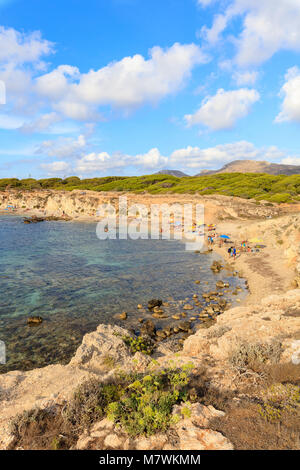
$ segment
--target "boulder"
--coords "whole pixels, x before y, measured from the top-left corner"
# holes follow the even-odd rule
[[[155,336],[156,330],[155,325],[153,321],[148,319],[142,325],[140,329],[141,336],[142,335],[144,335],[152,337]]]

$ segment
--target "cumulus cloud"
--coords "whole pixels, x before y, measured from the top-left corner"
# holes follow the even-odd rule
[[[54,51],[54,44],[42,38],[40,32],[34,32],[29,34],[21,33],[12,28],[6,28],[0,25],[0,79],[5,82],[8,96],[13,97],[26,93],[27,96],[30,91],[32,84],[32,77],[34,73],[41,73],[45,67],[44,57],[48,55]]]
[[[256,147],[254,144],[247,141],[240,141],[207,148],[194,147],[190,146],[173,151],[170,156],[163,156],[157,148],[152,148],[148,152],[135,155],[131,155],[121,152],[111,153],[104,151],[87,153],[83,151],[80,156],[69,159],[62,160],[61,155],[56,162],[44,163],[40,166],[50,174],[59,174],[64,173],[95,176],[100,175],[122,173],[127,168],[131,168],[140,173],[146,173],[154,172],[167,167],[185,171],[191,174],[195,174],[204,169],[217,169],[221,167],[225,164],[235,160],[259,160],[289,164],[297,164],[299,157],[286,155],[286,153],[275,146],[261,147]]]
[[[157,148],[153,148],[148,152],[144,154],[140,154],[136,156],[133,160],[134,164],[138,166],[142,166],[143,168],[152,169],[156,169],[167,164],[168,160],[168,158],[161,155],[159,150]]]
[[[46,164],[41,164],[41,168],[42,168],[47,171],[47,173],[52,175],[64,174],[70,171],[72,169],[71,168],[70,164],[64,161],[57,161],[55,162],[54,162]]]
[[[241,32],[234,42],[237,48],[237,54],[235,58],[235,62],[242,66],[246,66],[250,64],[259,64],[267,60],[271,57],[278,51],[283,49],[296,51],[300,51],[300,30],[299,26],[300,16],[300,4],[299,0],[279,0],[275,2],[272,0],[231,0],[224,13],[216,15],[211,28],[203,27],[202,32],[207,41],[213,44],[217,42],[232,20],[238,16],[241,18],[242,26]]]
[[[286,81],[281,90],[281,95],[284,99],[283,100],[282,107],[281,111],[276,118],[276,122],[293,121],[300,122],[300,70],[298,67],[294,67],[289,69],[285,77]]]
[[[156,103],[164,97],[179,90],[185,83],[195,65],[206,62],[207,58],[196,44],[182,45],[177,43],[165,50],[159,47],[155,47],[150,50],[150,58],[146,59],[140,55],[126,57],[119,61],[111,63],[98,70],[92,70],[82,75],[77,68],[65,65],[61,66],[49,73],[39,77],[36,81],[36,89],[37,93],[51,100],[52,107],[71,119],[86,120],[95,117],[97,107],[106,105],[127,110],[138,107],[146,103]]]
[[[45,57],[54,52],[54,44],[43,39],[40,32],[28,33],[21,33],[12,28],[0,27],[0,79],[6,84],[8,101],[7,109],[11,113],[18,113],[28,117],[21,131],[30,132],[41,131],[52,125],[55,119],[69,119],[87,122],[95,122],[102,119],[101,108],[107,106],[123,110],[126,113],[146,104],[156,104],[165,97],[179,91],[186,83],[196,65],[206,63],[208,58],[197,44],[173,44],[170,48],[153,47],[149,52],[149,58],[138,54],[113,62],[99,69],[81,73],[77,66],[63,64],[48,72],[50,64],[45,62]],[[43,116],[39,124],[39,116]]]
[[[46,40],[42,39],[41,34],[39,31],[34,32],[29,34],[21,33],[12,28],[5,28],[4,26],[0,26],[0,41],[1,45],[0,54],[0,59],[1,63],[13,63],[16,65],[27,63],[38,63],[41,67],[40,61],[41,57],[48,54],[53,51],[53,44]]]
[[[45,155],[50,157],[67,158],[75,158],[83,155],[86,149],[87,145],[86,137],[82,134],[83,135],[79,135],[77,139],[67,138],[60,138],[55,141],[51,140],[45,141],[36,149],[35,153],[38,155]]]
[[[217,146],[204,149],[189,146],[185,148],[174,151],[170,156],[169,163],[172,167],[191,168],[199,170],[204,169],[214,169],[235,160],[264,160],[275,161],[284,157],[284,153],[274,146],[257,148],[254,144],[246,141],[240,141],[240,142],[218,145]]]
[[[97,172],[105,172],[109,170],[120,170],[129,166],[145,170],[154,170],[162,167],[168,162],[168,158],[161,155],[157,148],[152,148],[147,153],[135,155],[134,156],[120,153],[116,153],[111,155],[106,152],[97,153],[93,152],[82,157],[81,159],[77,160],[75,170],[83,174],[87,174]]]
[[[197,112],[193,114],[184,116],[188,126],[199,125],[204,125],[215,131],[218,130],[229,129],[233,127],[239,119],[244,117],[249,114],[252,105],[259,100],[260,96],[255,89],[243,89],[228,91],[221,89],[219,89],[216,95],[205,99]]]

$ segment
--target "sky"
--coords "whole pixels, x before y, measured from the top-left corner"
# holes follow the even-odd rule
[[[165,168],[181,170],[192,176],[204,169],[216,169],[236,159],[261,160],[277,163],[300,165],[300,0],[180,0],[14,0],[0,0],[0,177],[36,178],[77,176],[88,178],[111,175],[135,175],[150,174]]]

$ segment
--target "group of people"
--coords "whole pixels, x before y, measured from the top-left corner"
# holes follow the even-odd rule
[[[241,253],[247,253],[256,252],[260,251],[261,246],[257,246],[251,247],[249,244],[248,240],[244,240],[239,243],[236,243],[231,240],[229,236],[225,235],[219,235],[216,231],[216,225],[207,225],[207,242],[210,247],[217,243],[220,249],[226,244],[231,244],[227,250],[229,257],[235,259],[241,255]]]

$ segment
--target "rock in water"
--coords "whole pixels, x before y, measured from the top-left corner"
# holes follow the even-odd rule
[[[186,310],[192,310],[193,308],[193,306],[189,304],[185,304],[187,305],[184,305],[183,309]]]
[[[27,324],[30,325],[38,325],[42,323],[43,321],[42,317],[38,316],[32,316],[27,319]]]
[[[127,318],[127,313],[125,312],[123,312],[119,315],[119,319],[122,320],[126,320]]]
[[[151,337],[155,336],[156,330],[154,322],[150,320],[148,320],[141,326],[140,333],[141,331],[141,335],[146,335]]]
[[[148,308],[151,310],[155,308],[153,307],[160,307],[162,304],[162,300],[158,299],[153,299],[148,302]]]

